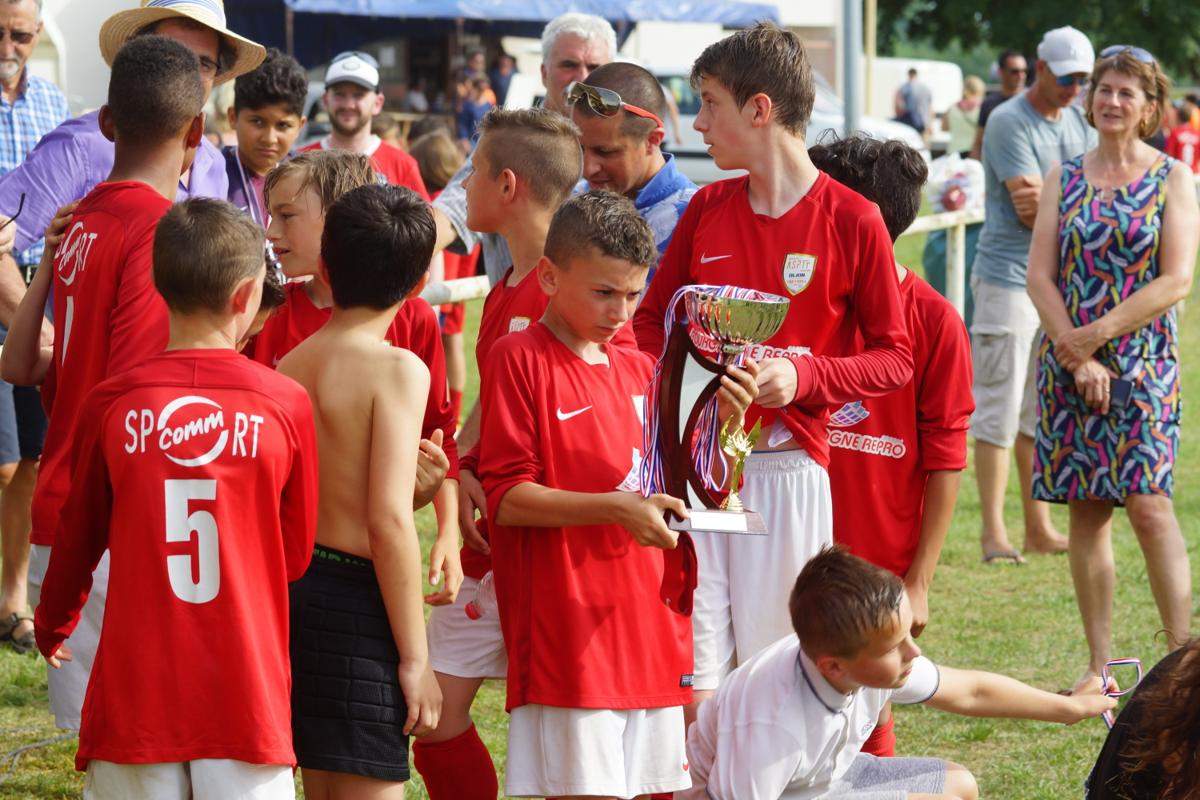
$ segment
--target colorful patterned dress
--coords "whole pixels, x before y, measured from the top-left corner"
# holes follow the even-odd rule
[[[1040,417],[1035,439],[1033,495],[1036,499],[1060,502],[1078,499],[1108,500],[1120,505],[1129,494],[1173,495],[1173,465],[1178,447],[1181,404],[1176,316],[1173,308],[1143,327],[1106,343],[1094,356],[1106,367],[1134,384],[1131,399],[1126,409],[1111,409],[1105,416],[1088,408],[1074,387],[1073,376],[1058,364],[1049,337],[1041,337],[1037,383]],[[1102,199],[1100,190],[1085,181],[1081,156],[1063,163],[1059,217],[1060,270],[1057,283],[1073,325],[1079,327],[1099,318],[1158,276],[1160,245],[1167,176],[1176,161],[1164,156],[1139,180],[1112,192],[1112,199]]]

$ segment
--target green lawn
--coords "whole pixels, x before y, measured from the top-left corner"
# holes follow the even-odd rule
[[[931,598],[932,622],[919,643],[933,659],[950,665],[999,671],[1051,690],[1071,685],[1087,661],[1065,557],[1034,557],[1023,567],[981,565],[977,541],[978,499],[973,479],[967,475]],[[1106,731],[1099,719],[1070,728],[1040,723],[962,719],[921,708],[897,710],[897,735],[901,754],[942,756],[966,765],[978,776],[984,796],[1012,800],[1058,800],[1080,796],[1082,784]],[[1149,664],[1163,655],[1163,644],[1140,553],[1123,516],[1117,520],[1115,539],[1119,579],[1115,623],[1114,655],[1139,657]],[[46,706],[45,678],[41,660],[0,649],[0,753],[56,736]],[[7,761],[0,763],[0,798],[54,798],[79,796],[82,781],[72,770],[73,740],[25,752],[10,773]],[[502,682],[486,685],[475,709],[481,731],[501,769],[506,748]],[[1184,490],[1200,469],[1200,455],[1184,446],[1179,464],[1177,509],[1195,562],[1200,500]],[[1014,473],[1006,514],[1018,543],[1020,511]],[[918,267],[920,238],[901,240],[900,262]],[[1200,325],[1184,317],[1184,352],[1200,341]],[[432,517],[426,512],[419,518],[428,545]],[[419,778],[414,778],[409,797],[426,798]],[[468,324],[473,331],[481,303],[472,303]],[[1065,530],[1065,514],[1058,514],[1059,524]]]

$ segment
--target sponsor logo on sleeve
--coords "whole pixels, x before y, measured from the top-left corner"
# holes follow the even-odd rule
[[[531,320],[529,317],[519,316],[515,316],[510,319],[508,328],[508,332],[511,333],[522,331],[527,329],[531,325]]]
[[[795,295],[805,290],[811,281],[814,273],[817,257],[811,254],[795,253],[790,253],[785,256],[782,268],[782,277],[784,285],[790,294]]]

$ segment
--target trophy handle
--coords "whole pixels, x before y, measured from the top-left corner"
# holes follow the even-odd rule
[[[664,463],[670,466],[665,472],[668,484],[666,489],[669,494],[687,500],[690,508],[719,508],[719,502],[705,486],[695,467],[691,445],[697,422],[705,404],[718,391],[725,368],[704,356],[691,340],[686,325],[678,325],[671,331],[664,356],[665,369],[662,375],[659,396],[659,444]],[[688,409],[681,408],[686,400],[692,404]],[[681,418],[681,411],[686,411],[686,418]],[[705,372],[711,376],[705,381]]]

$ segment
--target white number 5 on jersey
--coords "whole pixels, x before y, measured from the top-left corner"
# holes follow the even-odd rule
[[[220,569],[217,528],[215,519],[209,511],[201,510],[190,511],[191,500],[216,500],[216,480],[209,479],[185,480],[165,480],[166,542],[190,542],[193,531],[196,536],[197,580],[193,580],[192,556],[188,555],[169,555],[166,560],[170,585],[175,595],[186,602],[201,604],[213,600],[219,591]]]

